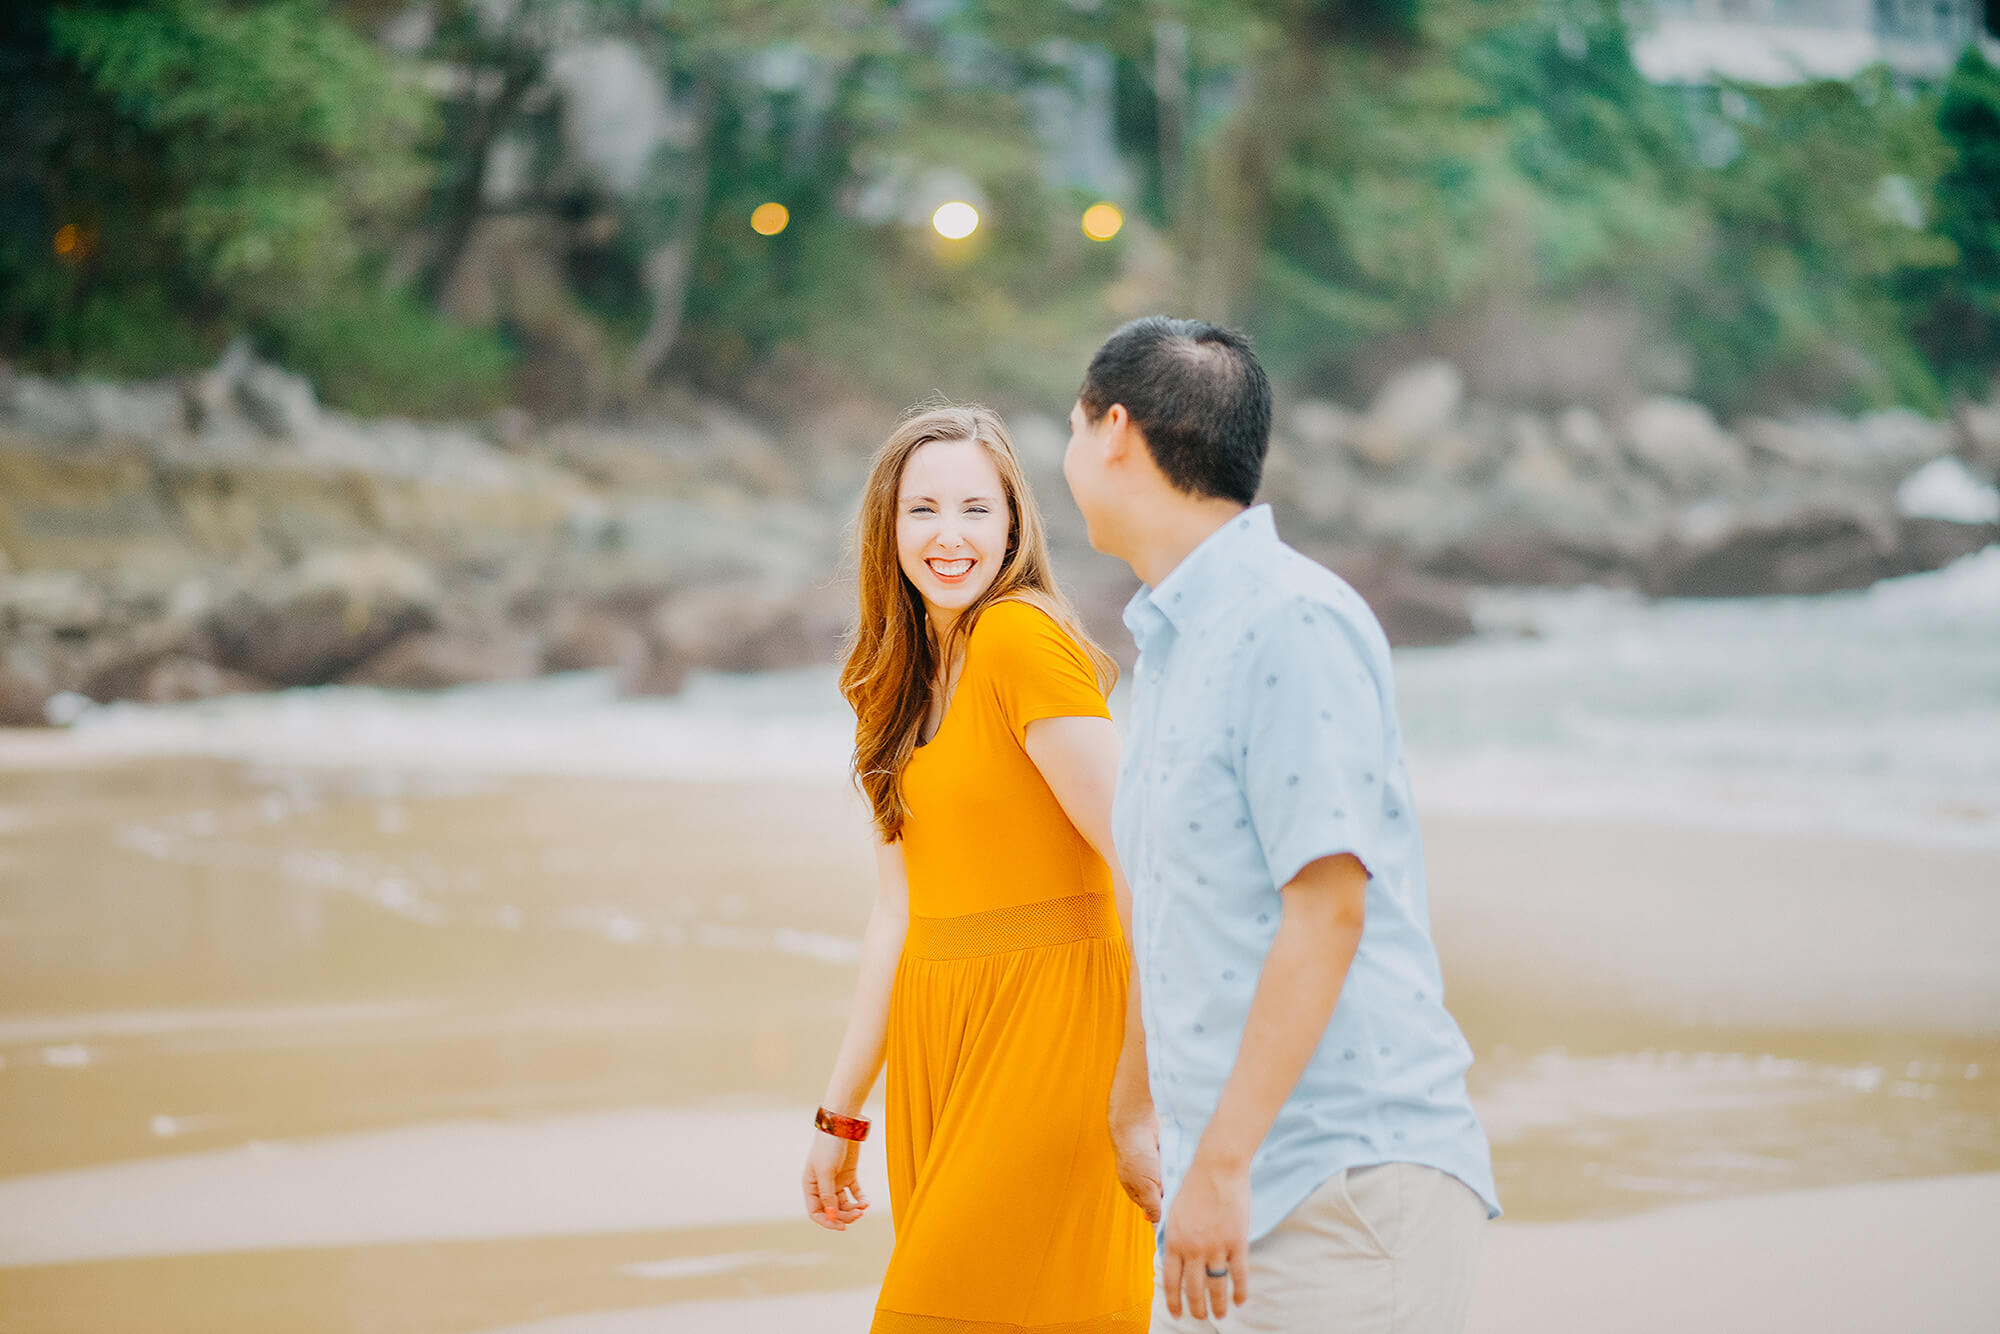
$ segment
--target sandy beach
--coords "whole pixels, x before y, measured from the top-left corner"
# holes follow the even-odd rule
[[[850,1234],[826,1234],[797,1215],[794,1178],[809,1112],[839,1033],[869,889],[865,828],[852,797],[829,783],[720,783],[416,774],[212,759],[86,756],[49,737],[0,737],[0,1331],[605,1334],[865,1329],[870,1295],[892,1242],[886,1206]],[[1989,1330],[2000,1303],[2000,1069],[2000,854],[1857,839],[1597,822],[1507,821],[1427,816],[1436,924],[1453,1006],[1478,1051],[1473,1096],[1492,1136],[1508,1219],[1492,1227],[1473,1330]]]

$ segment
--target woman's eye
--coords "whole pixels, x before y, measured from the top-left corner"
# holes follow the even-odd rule
[[[930,507],[919,505],[912,507],[909,511],[910,514],[927,514],[931,512]]]
[[[978,506],[968,508],[967,512],[971,514],[980,515],[986,515],[989,511],[986,507]]]

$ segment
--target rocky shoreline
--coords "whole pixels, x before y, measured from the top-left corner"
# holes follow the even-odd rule
[[[338,683],[416,690],[582,669],[609,669],[630,692],[671,693],[692,669],[757,670],[832,659],[852,608],[843,537],[869,452],[890,413],[851,410],[780,433],[726,406],[697,401],[646,425],[535,427],[510,413],[475,428],[359,420],[321,408],[309,384],[236,348],[204,376],[146,384],[61,383],[0,370],[0,726],[64,721],[92,701],[197,699],[231,692]],[[1820,593],[1938,566],[2000,539],[2000,403],[1964,406],[1946,423],[1903,412],[1718,422],[1696,403],[1653,398],[1622,413],[1508,410],[1469,399],[1454,367],[1429,361],[1392,376],[1363,412],[1311,400],[1282,405],[1265,491],[1288,538],[1356,582],[1400,643],[1442,643],[1472,632],[1465,592],[1480,585],[1614,584],[1665,597]],[[1059,475],[1066,430],[1055,417],[1027,412],[1010,420],[1048,514],[1059,561],[1094,629],[1122,647],[1116,613],[1134,585],[1122,567],[1090,552]]]

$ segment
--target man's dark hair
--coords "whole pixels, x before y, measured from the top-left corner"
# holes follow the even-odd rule
[[[1254,501],[1268,447],[1272,414],[1270,382],[1244,334],[1201,321],[1150,315],[1124,324],[1107,339],[1090,362],[1079,397],[1086,420],[1097,422],[1112,404],[1122,404],[1143,433],[1155,463],[1174,486],[1193,495],[1226,499],[1247,505]]]

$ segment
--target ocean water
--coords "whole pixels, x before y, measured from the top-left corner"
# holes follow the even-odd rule
[[[1482,633],[1464,643],[1397,654],[1401,715],[1422,810],[1541,819],[1620,819],[1709,827],[1835,831],[1938,846],[2000,848],[2000,545],[1937,572],[1884,582],[1864,591],[1808,598],[1649,602],[1604,590],[1487,592],[1475,606]],[[333,687],[164,707],[120,704],[88,711],[74,724],[75,745],[89,752],[218,755],[272,764],[491,775],[559,774],[661,779],[844,782],[852,725],[828,667],[748,676],[703,675],[673,699],[620,699],[605,677],[588,674],[422,695]]]

